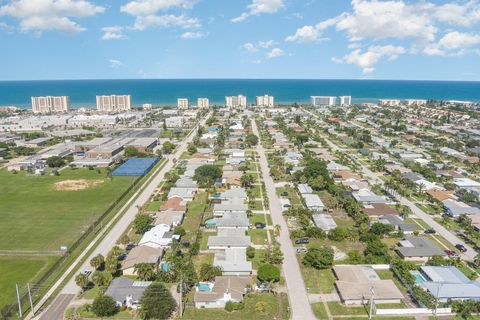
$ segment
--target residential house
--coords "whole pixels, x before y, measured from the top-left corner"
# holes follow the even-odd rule
[[[196,308],[217,308],[224,309],[225,305],[228,301],[237,302],[241,302],[246,292],[247,285],[251,283],[251,277],[227,276],[217,276],[213,284],[208,291],[203,291],[205,287],[196,286],[196,290],[194,294],[194,303]]]
[[[170,246],[174,238],[178,239],[178,236],[176,236],[169,230],[171,229],[170,225],[164,224],[160,224],[155,226],[144,234],[142,238],[139,243],[139,245],[143,245],[148,246],[155,248],[159,248],[166,247]]]
[[[216,236],[209,236],[208,241],[208,247],[210,250],[214,250],[230,248],[247,248],[250,244],[250,237],[245,234],[245,230],[241,229],[227,228],[219,228]]]
[[[400,257],[405,260],[412,261],[419,261],[426,262],[430,258],[434,256],[445,256],[445,253],[435,245],[433,243],[430,239],[424,237],[414,236],[406,236],[405,239],[399,242],[399,245],[396,250]]]
[[[247,261],[246,252],[246,248],[226,248],[226,250],[215,253],[213,265],[221,268],[223,276],[247,276],[252,274],[252,261]]]
[[[135,275],[135,265],[143,263],[153,264],[156,267],[162,257],[164,252],[163,248],[154,248],[149,246],[145,246],[141,245],[133,248],[128,254],[128,255],[124,261],[123,260],[121,268],[123,275]]]
[[[472,207],[460,201],[449,199],[442,201],[447,213],[450,217],[452,217],[456,218],[462,215],[473,215],[480,214],[480,209],[476,207]]]
[[[320,228],[327,233],[331,230],[336,229],[337,225],[332,216],[327,214],[312,214],[312,219],[316,227]]]
[[[405,223],[403,219],[396,215],[385,215],[381,217],[380,217],[378,221],[380,223],[393,226],[395,231],[401,231],[405,234],[409,235],[414,233],[415,231],[419,229],[418,225],[415,223]]]
[[[136,309],[140,308],[140,300],[145,290],[150,286],[152,282],[144,281],[136,281],[132,279],[125,277],[120,277],[114,279],[109,286],[104,295],[111,297],[116,303],[118,307],[125,306],[131,308]]]

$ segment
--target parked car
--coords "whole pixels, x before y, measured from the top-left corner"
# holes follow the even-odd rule
[[[296,249],[296,253],[299,254],[307,253],[308,249],[307,251],[307,248],[301,247],[297,248]]]
[[[136,244],[132,242],[131,242],[127,244],[126,249],[129,250],[134,249],[132,248],[136,247]]]
[[[255,227],[258,229],[264,229],[266,228],[266,224],[265,223],[257,222],[256,224],[255,222]]]
[[[461,244],[456,244],[455,247],[460,251],[463,253],[467,252],[467,251],[466,247]]]
[[[286,220],[291,221],[295,221],[298,219],[295,217],[288,217],[288,219]]]
[[[433,229],[427,229],[423,231],[425,232],[423,233],[428,234],[434,234],[437,232]]]
[[[88,277],[92,274],[92,271],[90,270],[85,270],[83,273]]]
[[[309,242],[309,238],[300,238],[296,240],[295,243],[298,244],[308,244]]]
[[[288,195],[288,191],[287,193],[286,191],[282,193],[281,196],[286,197],[288,197],[289,193]]]
[[[128,254],[129,253],[125,252],[121,254],[120,254],[117,259],[119,260],[117,261],[121,261],[125,260],[128,255]]]

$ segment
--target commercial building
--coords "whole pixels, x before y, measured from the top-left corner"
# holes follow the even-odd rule
[[[268,107],[274,107],[274,98],[273,96],[265,95],[263,96],[257,96],[256,99],[256,104],[257,106]]]
[[[421,99],[406,99],[405,102],[407,106],[423,106],[427,104],[427,100]]]
[[[228,107],[232,108],[239,107],[246,107],[247,105],[247,99],[246,97],[242,95],[237,95],[239,96],[226,96],[225,99],[225,106]]]
[[[209,108],[209,99],[207,98],[198,98],[197,103],[197,107],[201,109],[205,109]]]
[[[38,114],[68,112],[70,108],[70,100],[68,96],[45,96],[41,97],[31,97],[32,103],[32,113]]]
[[[341,96],[339,97],[340,101],[340,106],[350,106],[352,102],[352,100],[351,96]]]
[[[178,98],[177,101],[177,109],[183,110],[187,110],[189,106],[189,104],[188,99],[184,98]]]
[[[336,102],[337,98],[333,96],[311,96],[311,104],[316,107],[321,106],[332,106],[336,105]]]
[[[380,99],[379,101],[379,105],[382,106],[388,106],[392,107],[399,106],[401,102],[400,100],[396,99]]]
[[[170,117],[165,119],[165,124],[167,128],[180,128],[183,126],[184,122],[184,117],[180,116],[173,116],[175,117]]]
[[[96,100],[97,110],[101,112],[105,112],[109,113],[131,111],[131,95],[105,95],[103,96],[96,96]]]

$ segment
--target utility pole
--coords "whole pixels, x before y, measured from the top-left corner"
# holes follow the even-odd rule
[[[373,319],[372,318],[373,307],[374,301],[374,288],[372,285],[371,290],[371,294],[370,305],[369,316],[369,320]]]
[[[439,282],[437,288],[436,297],[435,306],[433,315],[436,316],[438,307],[439,298],[439,294],[440,288],[442,284],[440,283]]]
[[[19,313],[19,317],[22,318],[22,308],[20,298],[18,284],[16,284],[16,291],[18,307]]]
[[[180,283],[180,318],[184,317],[183,316],[183,276],[182,279]]]
[[[27,287],[29,298],[32,314],[35,315],[35,312],[32,298],[31,293],[30,287],[29,283],[27,283]]]

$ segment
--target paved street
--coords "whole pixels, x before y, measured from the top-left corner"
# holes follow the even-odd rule
[[[72,302],[76,295],[72,294],[61,294],[57,296],[53,302],[51,307],[45,312],[41,315],[39,320],[62,319],[64,315],[65,311],[70,303]]]
[[[409,207],[415,215],[435,230],[438,235],[440,235],[453,245],[460,244],[464,245],[467,249],[467,252],[461,255],[464,260],[473,261],[477,253],[468,245],[447,229],[433,219],[430,215],[426,213],[422,210],[414,203],[408,199],[398,194],[396,197],[401,204]],[[364,165],[357,161],[361,168],[364,175],[369,178],[373,182],[379,184],[383,187],[384,181],[380,178],[382,174],[373,172]],[[339,147],[325,137],[324,138],[327,143],[333,150],[338,151],[345,151],[345,149]],[[307,110],[302,109],[318,119],[319,117],[313,113]]]
[[[82,271],[92,269],[89,263],[92,258],[99,254],[106,256],[111,249],[115,245],[118,238],[129,226],[138,212],[138,208],[144,205],[148,200],[151,195],[164,178],[165,174],[173,168],[175,164],[173,159],[177,159],[186,151],[188,144],[194,139],[198,126],[192,132],[177,148],[174,154],[166,157],[167,161],[163,168],[159,169],[155,172],[145,188],[141,191],[137,191],[130,200],[104,228],[105,231],[126,208],[127,210],[123,215],[81,266],[79,270]],[[48,297],[50,297],[72,270],[80,264],[81,260],[100,238],[105,233],[101,232],[90,244],[65,273],[49,291],[39,304],[39,306],[43,305]],[[53,308],[57,311],[53,314],[60,316],[57,318],[53,318],[49,317],[48,320],[58,320],[63,319],[63,315],[68,305],[57,305],[59,301],[55,300],[49,307],[46,312],[53,315],[49,310]],[[74,277],[72,277],[61,291],[61,294],[70,294],[77,295],[81,289],[75,283]],[[203,125],[211,114],[208,114],[200,125]],[[138,196],[133,202],[132,200],[138,195]],[[61,306],[64,306],[63,312]]]
[[[281,225],[281,230],[280,235],[277,239],[281,246],[281,249],[284,254],[283,271],[287,284],[292,319],[300,319],[304,320],[315,319],[314,315],[311,308],[308,296],[296,256],[296,253],[290,239],[288,227],[283,217],[281,205],[278,197],[276,193],[275,184],[269,174],[268,164],[264,148],[259,144],[256,149],[260,159],[259,161],[261,167],[263,180],[266,186],[267,194],[269,202],[272,219],[274,225]],[[254,135],[260,136],[258,129],[254,120],[251,121]]]

